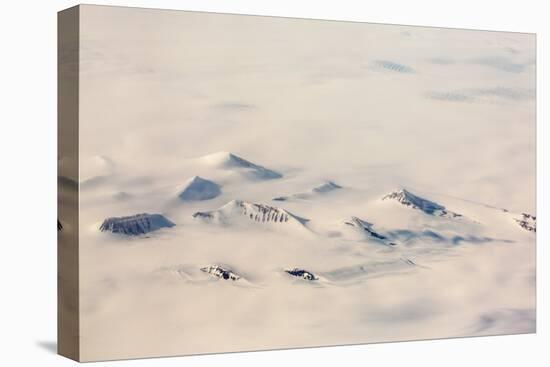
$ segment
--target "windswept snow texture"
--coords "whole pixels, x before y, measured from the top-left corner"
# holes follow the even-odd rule
[[[411,207],[420,210],[429,215],[455,218],[460,217],[463,215],[449,211],[443,206],[431,201],[415,195],[408,191],[404,189],[397,191],[393,192],[383,197],[383,200],[390,199],[396,200],[403,205]]]
[[[313,188],[307,192],[295,194],[288,196],[281,196],[273,198],[274,201],[285,201],[295,199],[310,199],[316,195],[320,195],[324,194],[329,193],[335,190],[342,189],[342,187],[331,181],[326,182]]]
[[[90,6],[80,7],[79,160],[60,159],[60,205],[79,205],[79,229],[61,215],[61,238],[79,231],[81,359],[87,360],[166,356],[410,340],[535,331],[536,291],[536,41],[531,34],[320,21]],[[69,201],[80,185],[78,203]],[[150,215],[123,216],[138,213],[159,213],[166,217]],[[78,178],[71,174],[79,166]]]
[[[414,71],[411,67],[396,62],[385,60],[377,60],[372,63],[372,65],[373,69],[378,70],[382,70],[390,72],[398,73],[402,73],[406,74],[410,73],[414,73]]]
[[[282,174],[253,163],[231,153],[223,151],[209,155],[202,158],[204,161],[211,165],[228,169],[234,169],[243,171],[250,176],[255,178],[264,180],[275,179],[283,177]]]
[[[221,190],[219,185],[209,180],[202,178],[198,176],[195,176],[187,182],[183,190],[179,193],[178,197],[185,201],[197,201],[213,199],[221,194]]]
[[[123,217],[113,217],[105,219],[101,225],[99,230],[120,234],[136,236],[137,235],[141,235],[158,230],[162,228],[169,228],[174,226],[175,224],[160,214],[150,214],[144,213],[131,216]]]
[[[361,278],[375,276],[379,276],[385,274],[391,274],[396,272],[409,271],[413,270],[416,265],[412,260],[405,258],[394,258],[396,259],[370,261],[364,264],[354,265],[331,270],[323,273],[323,276],[332,281],[337,282],[342,282],[355,281]]]

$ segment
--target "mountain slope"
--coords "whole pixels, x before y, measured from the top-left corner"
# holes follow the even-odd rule
[[[202,178],[198,176],[193,176],[185,185],[178,195],[181,200],[188,201],[197,201],[213,199],[221,194],[221,190],[219,185],[212,181]]]

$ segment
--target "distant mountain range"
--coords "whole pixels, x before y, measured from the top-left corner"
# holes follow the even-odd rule
[[[463,232],[464,225],[473,224],[484,225],[449,209],[444,205],[417,195],[406,189],[401,189],[382,196],[378,200],[382,202],[395,202],[403,207],[424,214],[414,219],[415,224],[425,221],[425,228],[419,229],[380,226],[354,215],[340,222],[341,235],[342,240],[364,242],[388,246],[387,251],[392,251],[419,243],[446,243],[455,245],[462,243],[480,243],[496,241],[511,242],[505,239],[496,239]],[[281,231],[291,234],[300,233],[307,233],[313,236],[323,236],[325,232],[313,230],[310,226],[310,220],[280,207],[243,200],[231,200],[218,208],[194,212],[191,217],[206,224],[217,225],[229,231],[244,227]],[[138,237],[163,229],[168,230],[177,225],[162,214],[143,213],[127,216],[106,218],[99,227],[100,231],[121,235]],[[360,265],[340,269],[318,275],[301,268],[287,269],[283,271],[290,276],[309,281],[319,280],[332,281],[351,278],[380,271],[397,271],[406,270],[415,265],[410,259],[397,257],[391,260]],[[283,175],[275,171],[253,163],[228,152],[218,152],[198,159],[203,163],[218,169],[233,170],[256,180],[281,179]],[[219,183],[197,176],[192,176],[177,193],[177,197],[184,202],[196,202],[192,205],[206,205],[201,203],[224,195]],[[331,181],[327,181],[304,192],[272,198],[274,201],[299,203],[303,199],[312,200],[337,191],[345,192],[344,187]],[[516,223],[520,229],[530,232],[536,233],[536,216],[526,213],[514,214],[505,209],[501,209],[485,206],[494,210],[495,216],[507,215],[511,223]],[[221,265],[210,265],[199,270],[219,279],[237,281],[243,277],[229,268]],[[432,228],[438,227],[438,223],[445,223],[444,234]],[[399,215],[407,217],[406,213],[399,209]],[[58,231],[63,228],[58,220]],[[326,231],[336,238],[335,232]]]

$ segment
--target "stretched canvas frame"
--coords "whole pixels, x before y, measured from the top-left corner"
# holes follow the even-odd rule
[[[58,354],[80,361],[150,357],[536,332],[536,130],[536,36],[532,34],[435,28],[86,5],[60,11],[58,21]]]

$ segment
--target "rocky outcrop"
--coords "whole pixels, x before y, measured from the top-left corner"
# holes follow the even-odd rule
[[[292,276],[304,279],[305,280],[311,281],[318,280],[318,277],[311,272],[310,272],[306,270],[297,268],[292,268],[294,269],[285,270],[285,272]]]
[[[515,218],[515,220],[518,224],[519,226],[528,231],[532,232],[536,232],[536,216],[526,213],[522,213],[521,217],[519,218]]]
[[[104,232],[106,231],[114,233],[132,236],[142,235],[164,228],[169,228],[175,226],[175,224],[160,214],[152,214],[145,213],[122,217],[113,217],[105,219],[99,229]]]
[[[241,277],[230,270],[217,265],[212,265],[205,267],[201,268],[201,272],[202,271],[220,279],[227,280],[237,281],[237,280],[241,279]]]

